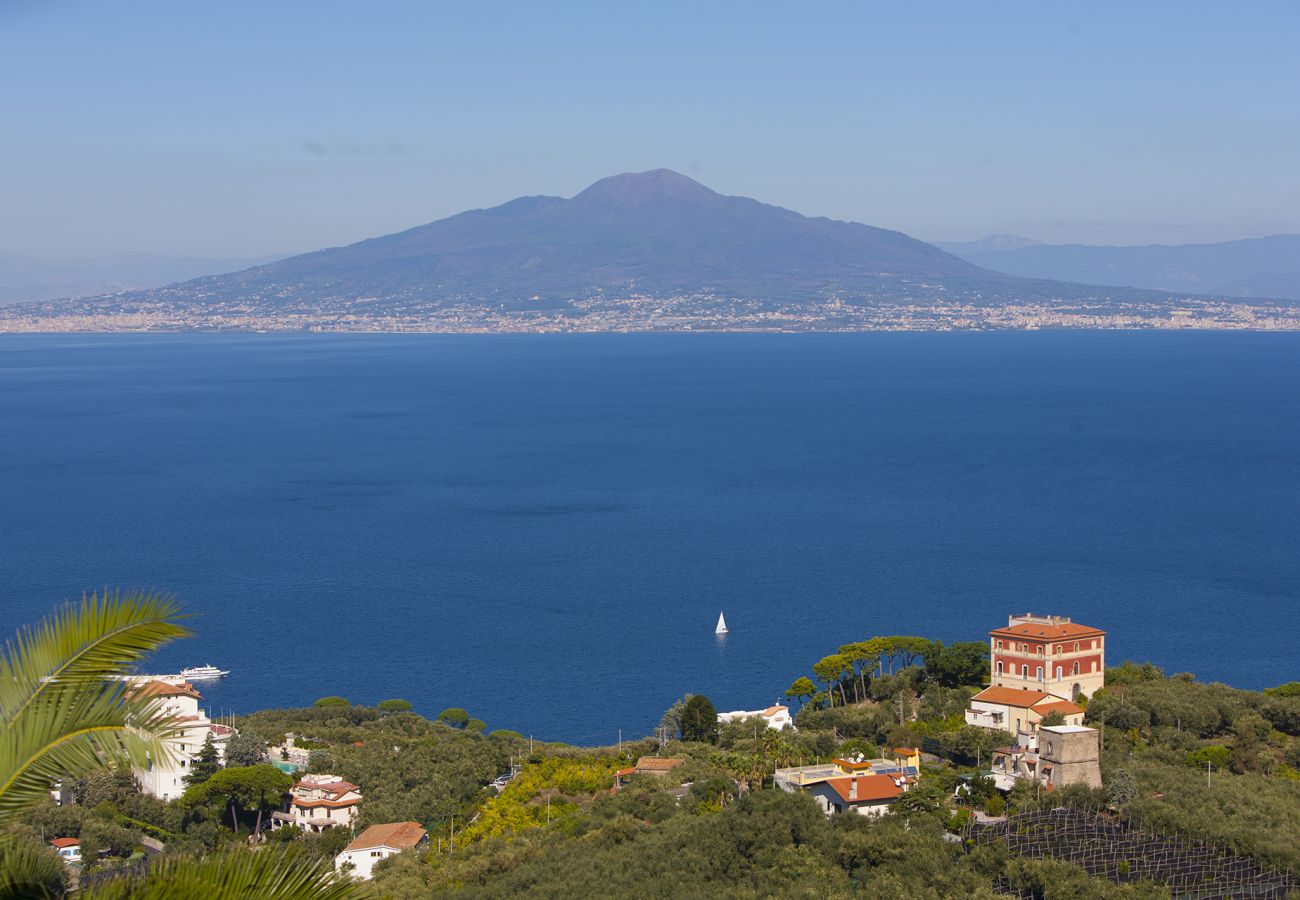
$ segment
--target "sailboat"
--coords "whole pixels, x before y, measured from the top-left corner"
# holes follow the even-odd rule
[[[723,634],[727,634],[729,630],[726,624],[724,616],[722,612],[720,612],[717,624],[715,630],[715,634],[721,635]]]

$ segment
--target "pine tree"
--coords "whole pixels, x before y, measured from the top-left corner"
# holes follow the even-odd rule
[[[188,787],[205,782],[220,770],[221,766],[217,751],[211,733],[209,732],[200,751],[191,762],[190,771],[183,780]]]

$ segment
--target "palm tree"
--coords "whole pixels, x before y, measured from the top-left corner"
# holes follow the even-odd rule
[[[200,857],[166,857],[143,873],[112,879],[84,894],[87,900],[171,900],[175,898],[259,898],[275,898],[279,900],[349,900],[370,895],[362,886],[336,876],[328,861],[308,862],[287,853],[269,850],[255,851],[240,848]]]
[[[33,628],[22,629],[0,652],[0,831],[17,823],[22,813],[48,796],[52,782],[75,779],[105,767],[147,766],[149,760],[169,757],[167,741],[180,728],[156,700],[131,693],[125,677],[155,649],[190,632],[179,623],[180,609],[171,597],[155,593],[112,594],[85,596],[79,605],[68,605]],[[232,869],[229,878],[219,877],[207,860],[177,860],[158,867],[160,877],[168,873],[192,874],[179,896],[232,897],[249,895],[238,884],[260,885],[257,897],[307,898],[345,896],[319,866],[304,866],[275,854],[248,854],[249,858],[223,862]],[[59,896],[62,878],[52,879],[47,857],[12,835],[0,839],[0,896]],[[204,888],[190,893],[187,887],[201,884]],[[146,884],[155,881],[151,869]]]

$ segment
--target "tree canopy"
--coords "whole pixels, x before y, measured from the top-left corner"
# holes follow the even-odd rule
[[[266,757],[266,743],[254,732],[247,730],[241,730],[227,740],[225,758],[226,765],[233,767],[246,767],[256,765],[264,761]]]
[[[453,707],[444,710],[438,715],[437,720],[452,727],[459,728],[466,728],[470,721],[470,717],[467,711],[462,708]]]
[[[185,784],[189,786],[200,784],[208,780],[222,768],[212,734],[209,730],[202,746],[190,765],[190,770],[183,779]]]
[[[690,697],[684,704],[681,716],[680,730],[681,740],[714,743],[717,738],[717,712],[712,702],[705,696],[696,694]]]

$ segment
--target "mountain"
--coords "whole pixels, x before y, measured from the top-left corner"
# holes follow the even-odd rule
[[[472,210],[405,231],[247,268],[140,291],[13,305],[0,309],[0,331],[240,329],[244,330],[501,331],[739,330],[909,330],[1066,327],[1300,327],[1300,310],[1264,304],[1248,309],[1218,300],[1123,287],[1099,287],[995,272],[899,232],[850,222],[808,216],[751,199],[722,195],[676,172],[659,170],[606,177],[570,198],[529,195],[489,209]],[[1022,253],[1038,247],[988,252]]]
[[[1032,239],[1014,235],[996,234],[975,241],[934,242],[934,245],[949,253],[965,258],[973,254],[994,251],[1018,249],[1023,247],[1034,246],[1041,243]]]
[[[769,300],[816,298],[835,291],[864,293],[922,278],[1003,284],[1009,281],[902,233],[855,223],[810,217],[743,197],[724,196],[683,175],[664,169],[604,178],[570,199],[542,196],[520,198],[490,209],[473,210],[402,232],[290,258],[242,272],[194,281],[187,288],[212,299],[278,298],[294,302],[346,298],[427,300],[472,298],[511,308],[544,309],[593,295],[712,293]]]
[[[1128,246],[1042,245],[964,250],[958,245],[947,245],[954,253],[979,266],[1009,274],[1082,283],[1252,298],[1300,299],[1300,235],[1277,235],[1269,237],[1207,244]]]
[[[172,257],[154,254],[126,253],[96,258],[64,259],[48,259],[0,251],[0,305],[59,298],[92,296],[128,290],[157,287],[202,276],[235,271],[271,261],[276,257],[237,258]]]

